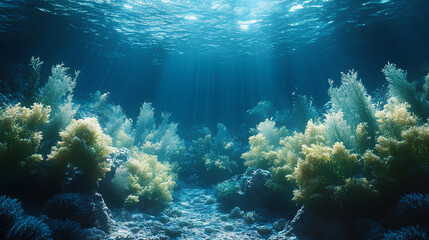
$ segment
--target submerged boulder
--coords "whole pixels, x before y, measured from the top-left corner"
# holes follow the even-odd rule
[[[394,225],[398,226],[413,225],[419,225],[425,227],[429,227],[428,219],[429,217],[429,194],[415,193],[407,194],[401,197],[396,205],[392,215],[387,218],[391,220],[389,221],[394,221]]]
[[[245,210],[251,210],[261,208],[277,210],[281,209],[285,212],[292,212],[292,214],[296,211],[296,207],[292,204],[290,200],[285,199],[281,194],[274,192],[271,188],[267,187],[267,181],[271,180],[272,176],[270,172],[262,169],[248,169],[245,173],[223,182],[216,186],[216,196],[221,205],[225,210],[229,210],[237,206]]]
[[[71,193],[65,193],[56,195],[47,202],[44,207],[46,213],[48,217],[56,219],[69,219],[78,223],[83,227],[88,228],[92,228],[94,227],[107,233],[111,231],[113,220],[110,211],[105,204],[102,196],[98,193],[94,192],[89,194]]]

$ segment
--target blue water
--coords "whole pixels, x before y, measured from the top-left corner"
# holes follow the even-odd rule
[[[429,39],[429,0],[398,0],[359,1],[355,0],[280,0],[276,1],[226,0],[158,0],[150,1],[134,0],[64,0],[60,1],[44,0],[31,1],[19,0],[2,0],[0,4],[0,52],[1,80],[12,81],[13,77],[6,73],[9,66],[19,63],[27,63],[31,56],[40,56],[45,63],[41,76],[49,76],[49,66],[62,62],[73,70],[82,70],[75,92],[75,97],[84,99],[97,90],[110,93],[111,101],[122,106],[126,114],[135,118],[143,101],[152,102],[157,111],[171,112],[173,120],[180,123],[180,128],[185,129],[198,124],[214,125],[219,121],[233,127],[239,127],[245,120],[245,112],[262,100],[270,100],[279,109],[291,106],[293,92],[313,96],[315,105],[320,107],[327,102],[328,77],[338,82],[341,72],[356,69],[370,93],[386,83],[380,70],[389,60],[409,72],[410,80],[415,80],[428,73]]]

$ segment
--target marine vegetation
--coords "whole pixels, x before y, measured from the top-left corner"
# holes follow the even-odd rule
[[[110,170],[110,166],[106,159],[109,154],[113,152],[111,145],[111,138],[104,134],[96,118],[87,118],[85,119],[73,120],[72,122],[64,131],[60,132],[61,139],[56,146],[52,148],[52,152],[48,156],[47,161],[51,163],[55,166],[56,173],[61,175],[63,180],[68,169],[73,169],[82,173],[88,184],[92,185],[101,180],[106,174]]]
[[[277,127],[275,121],[268,119],[258,125],[256,134],[249,138],[249,150],[242,155],[248,167],[268,170],[273,176],[272,180],[267,181],[266,185],[291,196],[293,191],[293,200],[315,211],[328,211],[346,209],[348,213],[357,212],[372,205],[379,201],[395,201],[401,194],[409,192],[425,192],[429,190],[425,183],[429,180],[429,142],[428,137],[429,125],[420,119],[426,119],[429,107],[425,92],[417,92],[416,83],[408,82],[404,71],[389,63],[383,70],[389,85],[390,97],[382,109],[378,109],[377,105],[357,78],[357,72],[342,73],[341,87],[333,87],[333,81],[329,79],[330,87],[328,92],[332,100],[328,104],[329,108],[323,119],[309,121],[304,133],[295,132],[291,134],[286,129],[287,125]]]
[[[6,193],[15,186],[16,181],[35,180],[27,185],[36,189],[48,189],[40,192],[44,217],[27,216],[18,201],[4,196],[0,198],[0,238],[11,239],[87,238],[85,234],[103,236],[111,232],[111,214],[108,207],[147,212],[162,209],[166,218],[169,213],[179,217],[181,211],[167,208],[173,202],[175,185],[205,185],[198,192],[210,191],[207,196],[193,197],[193,201],[210,205],[211,210],[219,207],[213,204],[218,200],[222,210],[232,211],[228,218],[239,218],[248,226],[256,224],[262,219],[259,209],[278,211],[285,216],[291,216],[301,207],[297,213],[316,219],[326,213],[338,216],[371,216],[382,212],[405,198],[415,202],[427,197],[429,176],[429,76],[421,86],[415,82],[408,82],[406,72],[389,63],[383,69],[388,85],[387,99],[375,99],[365,88],[356,71],[341,74],[341,83],[338,87],[330,80],[328,93],[330,100],[324,107],[324,115],[314,106],[310,97],[294,94],[291,110],[277,111],[269,101],[263,101],[247,112],[251,121],[260,120],[256,125],[242,125],[250,129],[246,147],[221,122],[213,132],[206,128],[200,128],[186,140],[179,135],[179,124],[171,121],[171,113],[158,113],[150,102],[142,103],[137,119],[128,118],[123,107],[109,102],[109,93],[94,92],[91,100],[77,104],[73,98],[78,72],[72,78],[64,64],[55,65],[43,87],[37,88],[43,81],[40,72],[43,61],[33,57],[30,64],[32,74],[26,84],[22,103],[4,104],[0,109],[0,189]],[[421,226],[423,215],[415,214],[413,224],[409,226],[397,225],[395,230],[379,230],[379,236],[388,239],[398,236],[425,236],[426,232]],[[256,231],[262,235],[272,230],[259,226]],[[170,229],[165,232],[177,237],[181,233]],[[33,199],[23,193],[24,200]],[[232,232],[233,227],[229,225],[225,229]],[[423,209],[425,204],[414,204]],[[213,229],[208,229],[206,233],[213,233]]]
[[[225,125],[221,123],[217,123],[217,134],[215,135],[207,128],[199,131],[203,132],[202,136],[192,140],[192,144],[187,148],[190,159],[188,162],[183,161],[181,166],[186,173],[197,175],[200,180],[209,183],[218,182],[227,179],[240,172],[243,168],[242,163],[240,160],[240,146],[238,142],[228,131]],[[195,172],[187,172],[186,169],[193,169]]]
[[[131,157],[123,164],[118,169],[112,181],[115,189],[122,199],[124,206],[128,207],[147,208],[150,204],[163,203],[168,203],[172,201],[172,193],[175,185],[176,175],[172,170],[171,164],[159,162],[156,155],[152,155],[137,151],[134,151]]]
[[[1,107],[0,112],[0,181],[7,181],[13,178],[16,179],[25,175],[36,173],[43,157],[40,153],[41,143],[43,137],[42,130],[48,125],[51,107],[35,103],[30,108],[24,107],[19,103],[5,107]]]

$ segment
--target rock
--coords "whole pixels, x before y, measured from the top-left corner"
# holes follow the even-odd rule
[[[215,200],[213,198],[209,197],[208,196],[204,203],[207,205],[210,205],[215,203]]]
[[[105,181],[110,182],[113,178],[116,172],[116,171],[119,167],[121,165],[127,161],[129,157],[129,152],[127,148],[115,148],[113,153],[111,154],[107,157],[107,161],[108,161],[110,166],[110,170],[107,174],[105,178]]]
[[[235,207],[230,213],[228,217],[232,219],[241,218],[243,218],[244,214],[244,211],[241,211],[239,207]]]
[[[229,231],[233,231],[234,229],[234,227],[230,224],[226,224],[224,227],[225,230]]]
[[[66,171],[66,179],[63,188],[63,192],[77,192],[82,193],[96,189],[97,189],[98,185],[97,183],[88,179],[88,174],[81,171],[76,167],[74,168],[68,168]],[[128,160],[129,156],[128,149],[124,148],[115,148],[113,153],[108,156],[106,160],[107,160],[110,166],[110,170],[103,179],[100,183],[102,193],[111,189],[106,189],[112,180],[115,174],[118,167]]]
[[[292,231],[298,239],[367,239],[370,232],[374,234],[381,228],[376,222],[363,218],[348,218],[337,214],[326,212],[319,214],[309,211],[304,207],[302,207],[291,222],[289,226],[293,227],[288,231]]]
[[[121,195],[117,193],[117,190],[113,186],[112,181],[119,166],[126,162],[129,158],[129,154],[128,149],[124,148],[115,148],[112,154],[108,155],[107,160],[110,166],[110,171],[106,175],[99,183],[99,191],[103,196],[108,205],[116,207],[121,207],[123,203],[123,199]]]
[[[48,217],[58,219],[69,219],[79,223],[82,227],[89,228],[94,227],[107,233],[110,231],[113,222],[110,211],[105,204],[103,198],[99,193],[93,192],[92,194],[66,193],[56,195],[45,203],[44,209]]]
[[[166,215],[171,218],[175,218],[180,217],[183,215],[183,212],[179,209],[175,207],[172,207],[168,208],[164,211],[165,215]]]
[[[131,232],[134,233],[138,233],[140,230],[140,228],[138,227],[133,227],[132,229],[131,227]]]
[[[62,191],[67,192],[71,192],[84,193],[90,191],[92,191],[98,187],[97,183],[88,179],[88,174],[82,172],[79,168],[75,167],[73,168],[68,168],[66,169],[64,186],[63,184],[62,189]]]
[[[184,227],[189,227],[187,228],[192,227],[193,227],[193,224],[188,221],[182,220],[184,221],[179,221],[178,224],[179,227],[183,228]]]
[[[182,232],[182,230],[180,228],[176,227],[169,227],[164,229],[165,230],[165,234],[170,237],[173,238],[175,238],[181,236]]]
[[[245,172],[245,173],[243,177],[242,184],[241,188],[245,195],[249,196],[254,195],[259,197],[259,199],[263,192],[265,192],[267,188],[266,189],[265,183],[272,178],[272,176],[270,172],[265,170],[259,169],[250,169]]]
[[[419,225],[423,227],[429,227],[429,222],[426,220],[429,219],[429,194],[415,193],[407,194],[401,197],[392,212],[388,217],[387,221],[389,225],[393,225],[394,227],[410,225]]]
[[[220,218],[222,221],[228,221],[228,216],[226,215],[221,215]]]
[[[89,228],[91,229],[86,229],[83,234],[82,239],[89,240],[102,240],[106,239],[106,233],[96,228]]]
[[[398,230],[390,230],[383,235],[383,239],[387,240],[400,239],[408,239],[421,240],[428,239],[429,235],[429,233],[424,229],[417,225],[416,226],[412,226],[404,227]]]
[[[159,221],[163,223],[167,223],[170,219],[169,216],[165,215],[167,214],[161,213],[161,216],[159,217]]]
[[[283,218],[279,219],[273,223],[273,229],[276,231],[282,231],[284,229],[287,222],[287,220]]]
[[[258,218],[258,216],[255,211],[249,211],[251,212],[246,212],[244,215],[244,221],[248,224],[252,224],[256,222]]]
[[[204,230],[204,231],[206,234],[210,234],[214,232],[214,229],[210,228],[211,227],[206,227]]]
[[[266,187],[265,183],[273,177],[269,171],[258,169],[249,169],[243,174],[233,178],[222,183],[217,186],[223,186],[222,188],[218,188],[216,192],[218,199],[224,208],[229,209],[234,206],[238,206],[243,209],[250,210],[257,208],[261,208],[272,207],[273,197],[273,192]],[[230,189],[236,189],[233,191]]]
[[[264,236],[268,235],[272,233],[272,229],[268,226],[258,226],[256,229],[259,234],[263,236]]]

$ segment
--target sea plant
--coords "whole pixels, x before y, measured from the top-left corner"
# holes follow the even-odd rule
[[[303,151],[306,156],[304,160],[299,161],[292,176],[296,182],[298,187],[294,192],[294,200],[301,203],[314,210],[322,210],[340,208],[355,209],[364,207],[367,202],[375,198],[377,191],[370,181],[360,175],[362,171],[362,164],[357,155],[349,152],[342,143],[335,143],[332,148],[327,146],[313,144],[309,146],[303,145]]]
[[[144,209],[148,203],[159,204],[164,204],[172,201],[172,194],[175,183],[176,175],[172,170],[171,164],[165,163],[158,162],[157,156],[144,153],[145,152],[134,151],[131,158],[128,159],[116,172],[112,182],[114,187],[122,199],[123,205],[127,207]]]
[[[341,110],[344,114],[344,119],[351,128],[352,129],[356,129],[360,123],[367,123],[367,129],[366,129],[371,141],[371,146],[375,145],[376,134],[378,127],[375,116],[376,109],[371,97],[367,92],[361,81],[358,78],[358,72],[352,70],[347,73],[341,73],[341,86],[335,88],[332,80],[329,80],[330,87],[328,91],[330,98],[331,110],[335,113]],[[343,126],[343,130],[348,131]],[[348,145],[348,141],[343,143]],[[347,132],[343,134],[348,134]]]
[[[229,134],[227,129],[224,124],[218,122],[216,135],[214,135],[207,129],[206,135],[193,140],[192,141],[192,145],[188,148],[188,152],[192,161],[191,166],[182,166],[185,168],[190,167],[196,170],[201,179],[210,183],[213,182],[219,182],[238,173],[241,168],[242,164],[239,158],[239,148],[237,145],[237,140]]]
[[[41,146],[42,135],[42,131],[48,122],[51,110],[49,106],[44,106],[41,104],[33,104],[30,108],[22,107],[19,102],[18,104],[0,108],[0,177],[1,181],[13,178],[18,178],[23,175],[34,174],[43,158],[41,154],[38,152]]]
[[[64,131],[60,132],[61,139],[56,146],[52,148],[52,152],[48,156],[48,161],[54,165],[57,173],[61,173],[63,179],[67,169],[77,169],[84,174],[87,179],[89,184],[94,184],[103,178],[110,169],[110,165],[106,159],[109,154],[113,152],[111,138],[104,134],[96,118],[84,118],[86,119],[73,120],[72,122]]]

